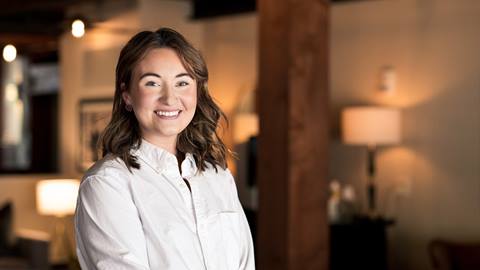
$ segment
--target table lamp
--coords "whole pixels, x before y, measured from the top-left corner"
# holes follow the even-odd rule
[[[49,180],[42,180],[37,183],[36,188],[36,204],[38,212],[43,215],[51,215],[56,217],[55,226],[55,230],[51,241],[52,251],[51,255],[55,263],[61,260],[66,256],[68,260],[69,257],[74,255],[69,240],[67,233],[66,235],[65,217],[74,213],[75,209],[79,186],[79,181],[75,179],[51,179]]]
[[[235,116],[234,121],[234,139],[235,143],[242,143],[248,141],[250,137],[258,135],[259,126],[259,122],[258,115],[254,113],[242,113]]]
[[[367,146],[368,154],[368,161],[367,165],[368,179],[367,188],[368,208],[369,214],[373,216],[377,215],[376,211],[375,162],[375,154],[377,146],[390,145],[399,143],[401,138],[401,130],[400,125],[401,119],[399,110],[394,108],[374,106],[357,106],[353,107],[348,107],[343,110],[341,116],[341,125],[343,142],[347,144]]]

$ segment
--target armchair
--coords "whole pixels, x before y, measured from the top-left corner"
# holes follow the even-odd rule
[[[0,208],[0,270],[46,270],[50,268],[48,258],[49,241],[48,236],[41,232],[26,230],[19,231],[15,236],[12,230],[12,206],[11,202],[7,202],[4,206]],[[13,241],[9,240],[13,237]]]
[[[474,243],[459,243],[436,239],[436,240],[431,241],[428,247],[431,263],[435,270],[476,270],[480,269],[480,242]]]

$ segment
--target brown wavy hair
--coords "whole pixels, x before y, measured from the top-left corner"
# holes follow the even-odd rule
[[[121,51],[116,68],[116,76],[114,100],[111,120],[102,134],[101,143],[102,156],[111,154],[122,159],[131,172],[132,168],[139,169],[140,165],[137,161],[137,157],[131,154],[131,150],[139,147],[142,139],[138,122],[133,112],[127,110],[121,94],[126,91],[131,82],[133,70],[151,49],[160,48],[169,48],[175,51],[189,75],[193,77],[197,84],[197,106],[193,119],[177,138],[177,151],[184,154],[189,153],[193,155],[198,169],[203,172],[210,163],[217,171],[217,165],[223,169],[227,168],[226,157],[228,150],[216,132],[222,117],[228,123],[225,115],[213,100],[209,93],[207,85],[208,77],[208,71],[204,60],[199,51],[194,48],[181,34],[172,29],[166,28],[161,28],[156,31],[142,31],[131,38]]]

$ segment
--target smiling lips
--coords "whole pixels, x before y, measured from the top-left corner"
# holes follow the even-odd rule
[[[180,113],[181,112],[180,110],[170,111],[165,111],[158,110],[154,111],[156,115],[163,119],[176,119]]]

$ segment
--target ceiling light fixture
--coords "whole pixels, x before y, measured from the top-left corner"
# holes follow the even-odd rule
[[[3,59],[7,62],[11,62],[15,60],[16,59],[17,51],[14,45],[8,44],[3,49]]]
[[[81,38],[85,33],[85,25],[83,21],[79,19],[77,19],[73,21],[71,27],[71,32],[73,36],[77,38]]]

